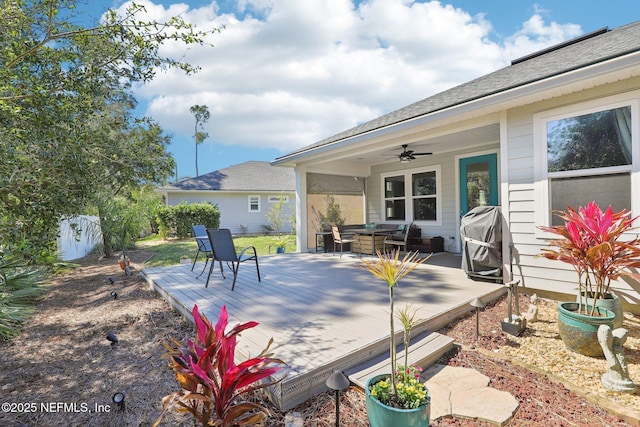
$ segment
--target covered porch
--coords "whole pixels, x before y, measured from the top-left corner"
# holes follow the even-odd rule
[[[205,285],[206,274],[196,278],[203,266],[200,262],[192,273],[190,264],[144,269],[143,274],[151,285],[179,311],[188,318],[195,303],[212,322],[216,319],[222,305],[227,305],[231,323],[257,321],[261,325],[242,334],[238,348],[245,356],[254,356],[274,337],[273,354],[287,363],[287,376],[272,392],[274,402],[285,411],[326,390],[325,381],[334,369],[348,372],[352,381],[358,384],[377,371],[385,372],[386,363],[380,362],[388,352],[388,286],[357,266],[362,263],[359,257],[346,255],[341,258],[327,254],[298,253],[260,257],[262,281],[258,283],[255,266],[241,265],[235,291],[231,291],[231,272],[224,280],[216,268],[207,289]],[[461,257],[448,253],[436,254],[401,282],[396,292],[396,307],[403,307],[410,302],[418,310],[419,326],[415,328],[410,353],[411,361],[427,367],[452,345],[452,340],[433,332],[472,309],[469,302],[478,296],[486,303],[499,297],[505,290],[501,284],[471,281],[460,268]]]
[[[385,131],[375,130],[357,137],[346,136],[343,140],[319,143],[278,159],[272,163],[285,167],[295,167],[296,173],[298,251],[313,251],[316,246],[317,233],[321,231],[322,222],[317,219],[328,219],[345,224],[371,224],[387,226],[397,226],[412,223],[419,228],[423,239],[442,238],[445,252],[460,253],[463,245],[459,233],[461,217],[476,206],[501,206],[504,198],[505,173],[501,139],[501,123],[499,115],[491,114],[479,120],[471,119],[457,126],[444,126],[433,128],[424,124],[416,124],[410,134],[394,135],[390,127]]]

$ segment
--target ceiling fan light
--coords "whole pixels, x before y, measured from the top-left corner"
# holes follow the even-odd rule
[[[410,158],[405,156],[401,156],[400,159],[400,163],[408,163],[410,162]]]

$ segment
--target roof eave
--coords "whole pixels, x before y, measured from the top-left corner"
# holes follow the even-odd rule
[[[439,124],[444,121],[450,120],[456,116],[470,118],[510,108],[522,106],[541,100],[578,90],[582,90],[615,81],[640,75],[640,51],[635,51],[627,54],[571,70],[489,94],[438,110],[433,111],[405,120],[325,144],[280,157],[270,163],[275,166],[294,166],[299,162],[305,160],[311,160],[315,157],[330,151],[398,132],[416,126],[426,126]]]

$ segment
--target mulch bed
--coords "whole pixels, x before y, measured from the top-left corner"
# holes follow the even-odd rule
[[[0,402],[6,404],[0,414],[0,426],[150,426],[160,416],[161,398],[179,388],[163,356],[164,350],[162,343],[169,337],[193,336],[193,328],[148,286],[138,274],[126,276],[117,264],[117,259],[98,259],[95,255],[79,260],[80,266],[52,281],[49,292],[38,304],[36,313],[17,338],[0,344]],[[452,324],[444,332],[453,337],[461,344],[460,349],[443,357],[440,363],[476,369],[490,378],[492,387],[510,392],[521,405],[508,426],[625,426],[629,424],[567,388],[553,377],[509,360],[502,350],[517,347],[519,342],[500,331],[500,322],[506,314],[506,301],[501,300],[481,312],[481,337],[475,342],[475,315],[469,316]],[[335,426],[334,394],[324,393],[283,415],[274,408],[266,426]],[[341,426],[368,426],[362,392],[352,388],[341,395]],[[489,424],[476,420],[447,418],[431,422],[433,426],[484,426]],[[161,426],[192,426],[191,418],[171,412],[166,415]],[[128,252],[136,272],[151,254],[142,250]],[[120,408],[111,401],[115,392],[125,392],[125,406]],[[114,346],[105,338],[112,331],[120,341]],[[521,309],[526,310],[529,298],[521,296]]]

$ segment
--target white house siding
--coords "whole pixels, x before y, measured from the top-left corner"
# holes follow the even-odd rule
[[[263,232],[263,225],[270,224],[265,215],[274,204],[268,201],[269,196],[279,196],[281,192],[266,193],[250,192],[252,193],[212,192],[199,191],[197,192],[170,192],[167,201],[167,205],[176,205],[183,202],[190,203],[195,203],[208,202],[214,205],[217,205],[221,214],[220,219],[220,228],[229,228],[233,234],[239,234],[243,231],[242,227],[246,227],[246,232],[252,234]],[[285,193],[289,199],[283,206],[283,216],[295,213],[295,193]],[[249,204],[248,199],[250,195],[260,197],[260,212],[249,212]],[[291,228],[290,224],[286,223],[281,231],[290,232]]]
[[[457,160],[456,156],[464,155],[469,152],[473,153],[499,149],[498,142],[494,144],[481,146],[469,150],[453,152],[430,156],[421,157],[406,164],[397,162],[374,166],[367,184],[367,216],[371,222],[380,223],[386,222],[382,214],[382,185],[381,176],[390,173],[424,168],[439,165],[441,174],[437,178],[440,182],[440,191],[437,202],[441,204],[441,225],[432,225],[416,222],[417,226],[421,228],[422,237],[442,236],[445,240],[445,250],[451,252],[457,252],[459,247],[459,231],[458,194],[456,174],[457,170],[456,164]]]
[[[507,115],[508,192],[507,207],[509,228],[516,252],[516,262],[514,266],[514,277],[522,280],[524,286],[531,289],[555,292],[574,296],[577,286],[577,277],[575,272],[570,266],[558,261],[551,261],[539,256],[541,249],[547,246],[546,241],[540,235],[536,235],[535,208],[537,204],[534,179],[534,156],[533,115],[536,113],[628,91],[640,89],[640,79],[634,79],[550,100],[509,111]],[[630,294],[634,299],[639,297],[626,283],[619,282],[611,286],[620,295]]]

